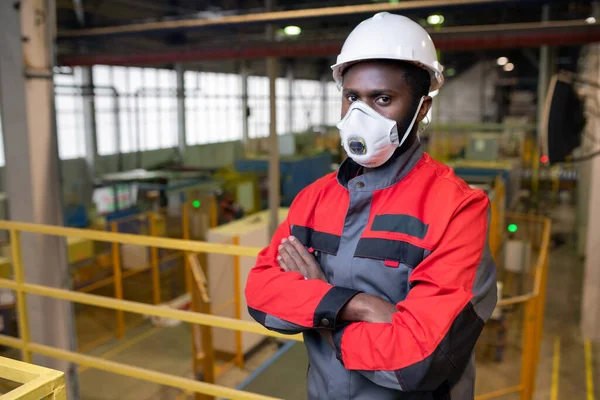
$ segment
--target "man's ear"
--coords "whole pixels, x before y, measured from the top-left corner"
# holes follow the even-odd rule
[[[423,101],[423,102],[419,111],[417,119],[417,122],[421,122],[425,117],[431,108],[432,104],[432,98],[429,96],[424,96]]]

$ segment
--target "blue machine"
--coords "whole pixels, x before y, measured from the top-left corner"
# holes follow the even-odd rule
[[[89,226],[89,221],[87,211],[85,207],[81,204],[67,204],[64,208],[64,225],[68,227],[81,228],[85,228]]]
[[[296,196],[301,190],[318,179],[331,172],[332,156],[329,152],[324,152],[316,155],[301,157],[288,157],[280,159],[281,191],[281,206],[285,207],[289,207]],[[236,171],[244,173],[251,172],[266,175],[268,172],[268,160],[263,157],[258,159],[248,159],[236,161],[235,165]]]

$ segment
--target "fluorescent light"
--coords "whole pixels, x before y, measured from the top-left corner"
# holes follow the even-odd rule
[[[441,25],[444,21],[444,16],[442,15],[435,14],[433,15],[428,16],[427,21],[430,25]]]
[[[297,26],[286,26],[283,31],[285,35],[290,36],[298,36],[301,32],[301,28]]]
[[[595,24],[596,22],[596,18],[592,16],[586,19],[586,22],[589,24]]]
[[[503,67],[504,71],[508,72],[513,71],[515,66],[514,65],[513,63],[508,63]]]
[[[506,57],[499,57],[497,60],[497,64],[500,66],[505,66],[508,62],[508,58]]]

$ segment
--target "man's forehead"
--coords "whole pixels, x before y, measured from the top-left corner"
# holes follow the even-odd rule
[[[342,85],[344,89],[360,84],[360,86],[369,86],[369,88],[388,89],[394,86],[402,85],[406,84],[405,75],[406,70],[401,63],[387,60],[370,60],[354,64],[348,67],[343,76]]]

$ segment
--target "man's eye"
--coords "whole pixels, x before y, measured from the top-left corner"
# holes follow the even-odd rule
[[[358,97],[355,95],[350,95],[346,96],[347,101],[349,102],[353,102],[358,100]]]
[[[382,105],[388,105],[391,101],[391,97],[387,96],[380,96],[376,101],[377,104]]]

